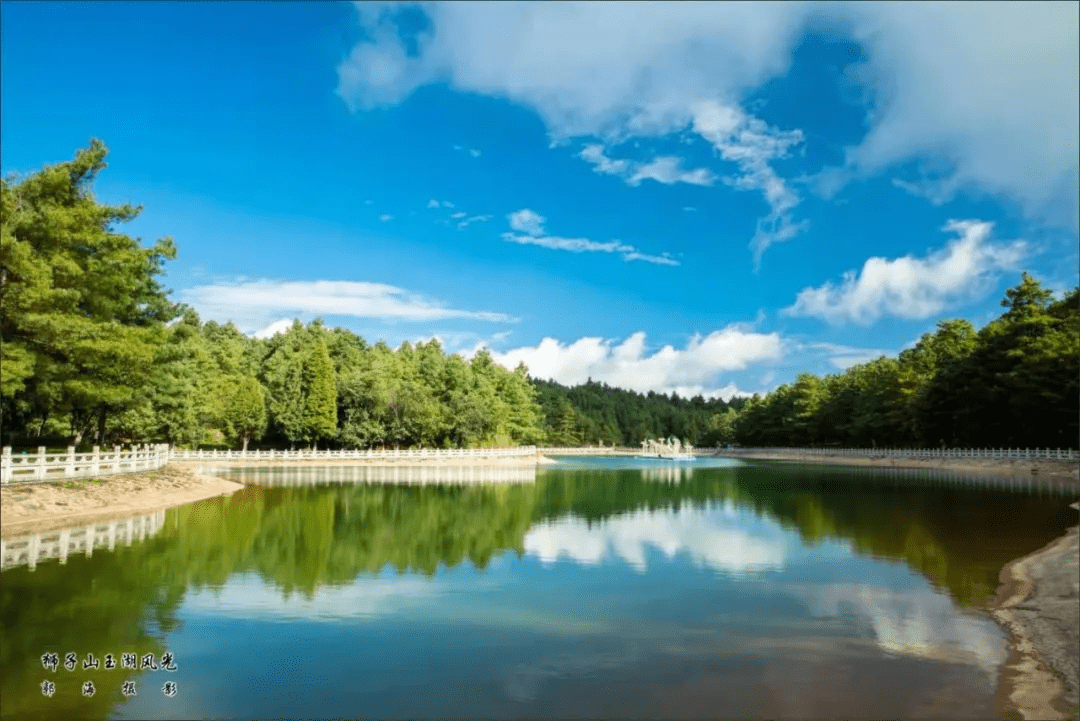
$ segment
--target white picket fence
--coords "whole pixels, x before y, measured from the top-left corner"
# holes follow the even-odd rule
[[[103,452],[96,446],[91,453],[75,453],[73,446],[61,453],[48,453],[44,447],[39,447],[37,453],[13,455],[10,447],[4,447],[0,456],[0,484],[48,482],[159,469],[171,461],[204,460],[253,462],[276,461],[404,460],[479,459],[506,457],[528,457],[536,455],[537,449],[533,446],[498,448],[395,450],[251,450],[247,451],[219,450],[183,450],[171,448],[166,444],[133,447],[125,452],[119,445],[110,452]]]
[[[1072,449],[1051,449],[1047,448],[1025,449],[937,449],[829,448],[792,448],[788,447],[768,448],[752,448],[736,447],[725,450],[721,449],[718,454],[749,452],[792,455],[841,456],[865,456],[899,458],[1002,459],[1049,460],[1074,461],[1080,460],[1080,451]]]

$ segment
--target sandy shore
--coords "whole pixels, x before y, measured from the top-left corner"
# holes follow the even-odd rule
[[[1024,719],[1067,719],[1080,717],[1080,702],[1078,696],[1080,653],[1080,526],[1072,528],[1062,537],[1036,552],[1007,564],[1000,573],[1001,587],[989,611],[1010,636],[1010,654],[1000,680],[998,695],[999,705],[1008,712],[1019,712]],[[1080,502],[1070,506],[1080,510]]]
[[[244,484],[200,474],[197,464],[174,463],[155,471],[108,476],[100,480],[82,479],[51,483],[8,486],[0,490],[0,532],[4,538],[65,528],[70,526],[111,521],[182,505],[220,495],[228,495],[242,488]]]
[[[770,453],[747,451],[721,451],[717,456],[737,459],[762,460],[887,468],[905,468],[929,470],[937,469],[981,474],[1004,475],[1014,477],[1046,478],[1058,481],[1073,481],[1080,489],[1080,463],[1073,461],[1061,461],[1038,459],[990,459],[906,458],[879,456],[826,456],[792,453]]]

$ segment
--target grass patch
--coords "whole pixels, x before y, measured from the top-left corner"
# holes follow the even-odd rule
[[[82,489],[86,488],[91,484],[102,484],[106,482],[106,480],[102,478],[84,478],[82,479],[77,479],[61,481],[54,484],[58,487],[68,489]]]

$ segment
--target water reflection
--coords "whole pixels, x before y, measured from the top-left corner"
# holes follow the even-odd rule
[[[142,522],[143,542],[126,545],[139,529],[85,532],[65,547],[91,550],[61,558],[59,533],[39,538],[35,572],[31,572],[29,541],[7,560],[0,585],[3,632],[0,715],[10,719],[308,716],[440,716],[952,716],[993,715],[993,682],[1002,660],[1004,638],[987,619],[968,612],[994,593],[1001,565],[1052,541],[1077,520],[1066,496],[1016,492],[992,478],[978,484],[923,475],[734,463],[660,467],[614,459],[541,468],[477,468],[502,480],[451,481],[458,468],[375,468],[371,467],[237,468],[213,471],[249,484],[234,495],[180,507]],[[181,700],[170,705],[151,693],[123,703],[119,675],[89,671],[100,691],[91,701],[63,685],[53,700],[40,695],[41,653],[46,649],[103,655],[130,650],[159,654],[166,649],[178,651]]]
[[[643,480],[651,482],[656,482],[677,483],[691,479],[695,471],[692,467],[673,465],[654,467],[647,467],[641,470]]]
[[[646,553],[648,548],[656,549],[669,560],[684,552],[696,565],[716,570],[742,572],[784,566],[785,545],[775,532],[766,537],[762,528],[755,531],[733,525],[738,512],[731,503],[721,505],[713,504],[702,510],[687,508],[678,510],[640,511],[608,519],[599,523],[590,523],[570,516],[534,526],[524,538],[525,551],[549,565],[561,558],[568,558],[580,564],[596,565],[618,557],[642,574],[647,570]]]
[[[118,542],[129,545],[136,540],[141,541],[157,533],[165,523],[165,510],[152,514],[133,517],[107,523],[76,527],[0,540],[0,570],[26,564],[31,572],[35,570],[38,562],[56,558],[60,564],[66,564],[69,554],[81,552],[88,557],[92,556],[95,545],[112,552]]]
[[[419,465],[415,466],[325,466],[209,468],[203,470],[206,474],[226,477],[240,482],[276,486],[291,486],[362,483],[367,484],[456,484],[513,483],[533,483],[536,477],[536,466],[531,464],[524,465],[454,466]]]
[[[805,601],[812,615],[820,617],[840,617],[849,613],[869,621],[877,644],[889,653],[945,662],[978,666],[985,674],[989,682],[993,682],[1007,655],[1006,639],[986,615],[959,612],[948,596],[928,589],[896,590],[868,584],[832,583],[813,586],[788,585],[785,589]]]

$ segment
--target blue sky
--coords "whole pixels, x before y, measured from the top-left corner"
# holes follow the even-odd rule
[[[484,344],[507,366],[524,359],[535,375],[573,384],[591,378],[631,389],[715,395],[766,391],[804,371],[825,373],[909,346],[943,318],[964,317],[979,326],[999,314],[1002,294],[1026,269],[1059,293],[1078,284],[1079,7],[1076,3],[617,4],[44,3],[4,3],[0,119],[3,172],[26,172],[67,159],[96,136],[110,148],[109,166],[95,187],[101,201],[141,203],[144,213],[123,230],[148,242],[171,234],[180,249],[165,282],[206,319],[235,321],[244,332],[266,335],[293,317],[324,320],[392,345],[438,336],[447,349],[468,355]]]

